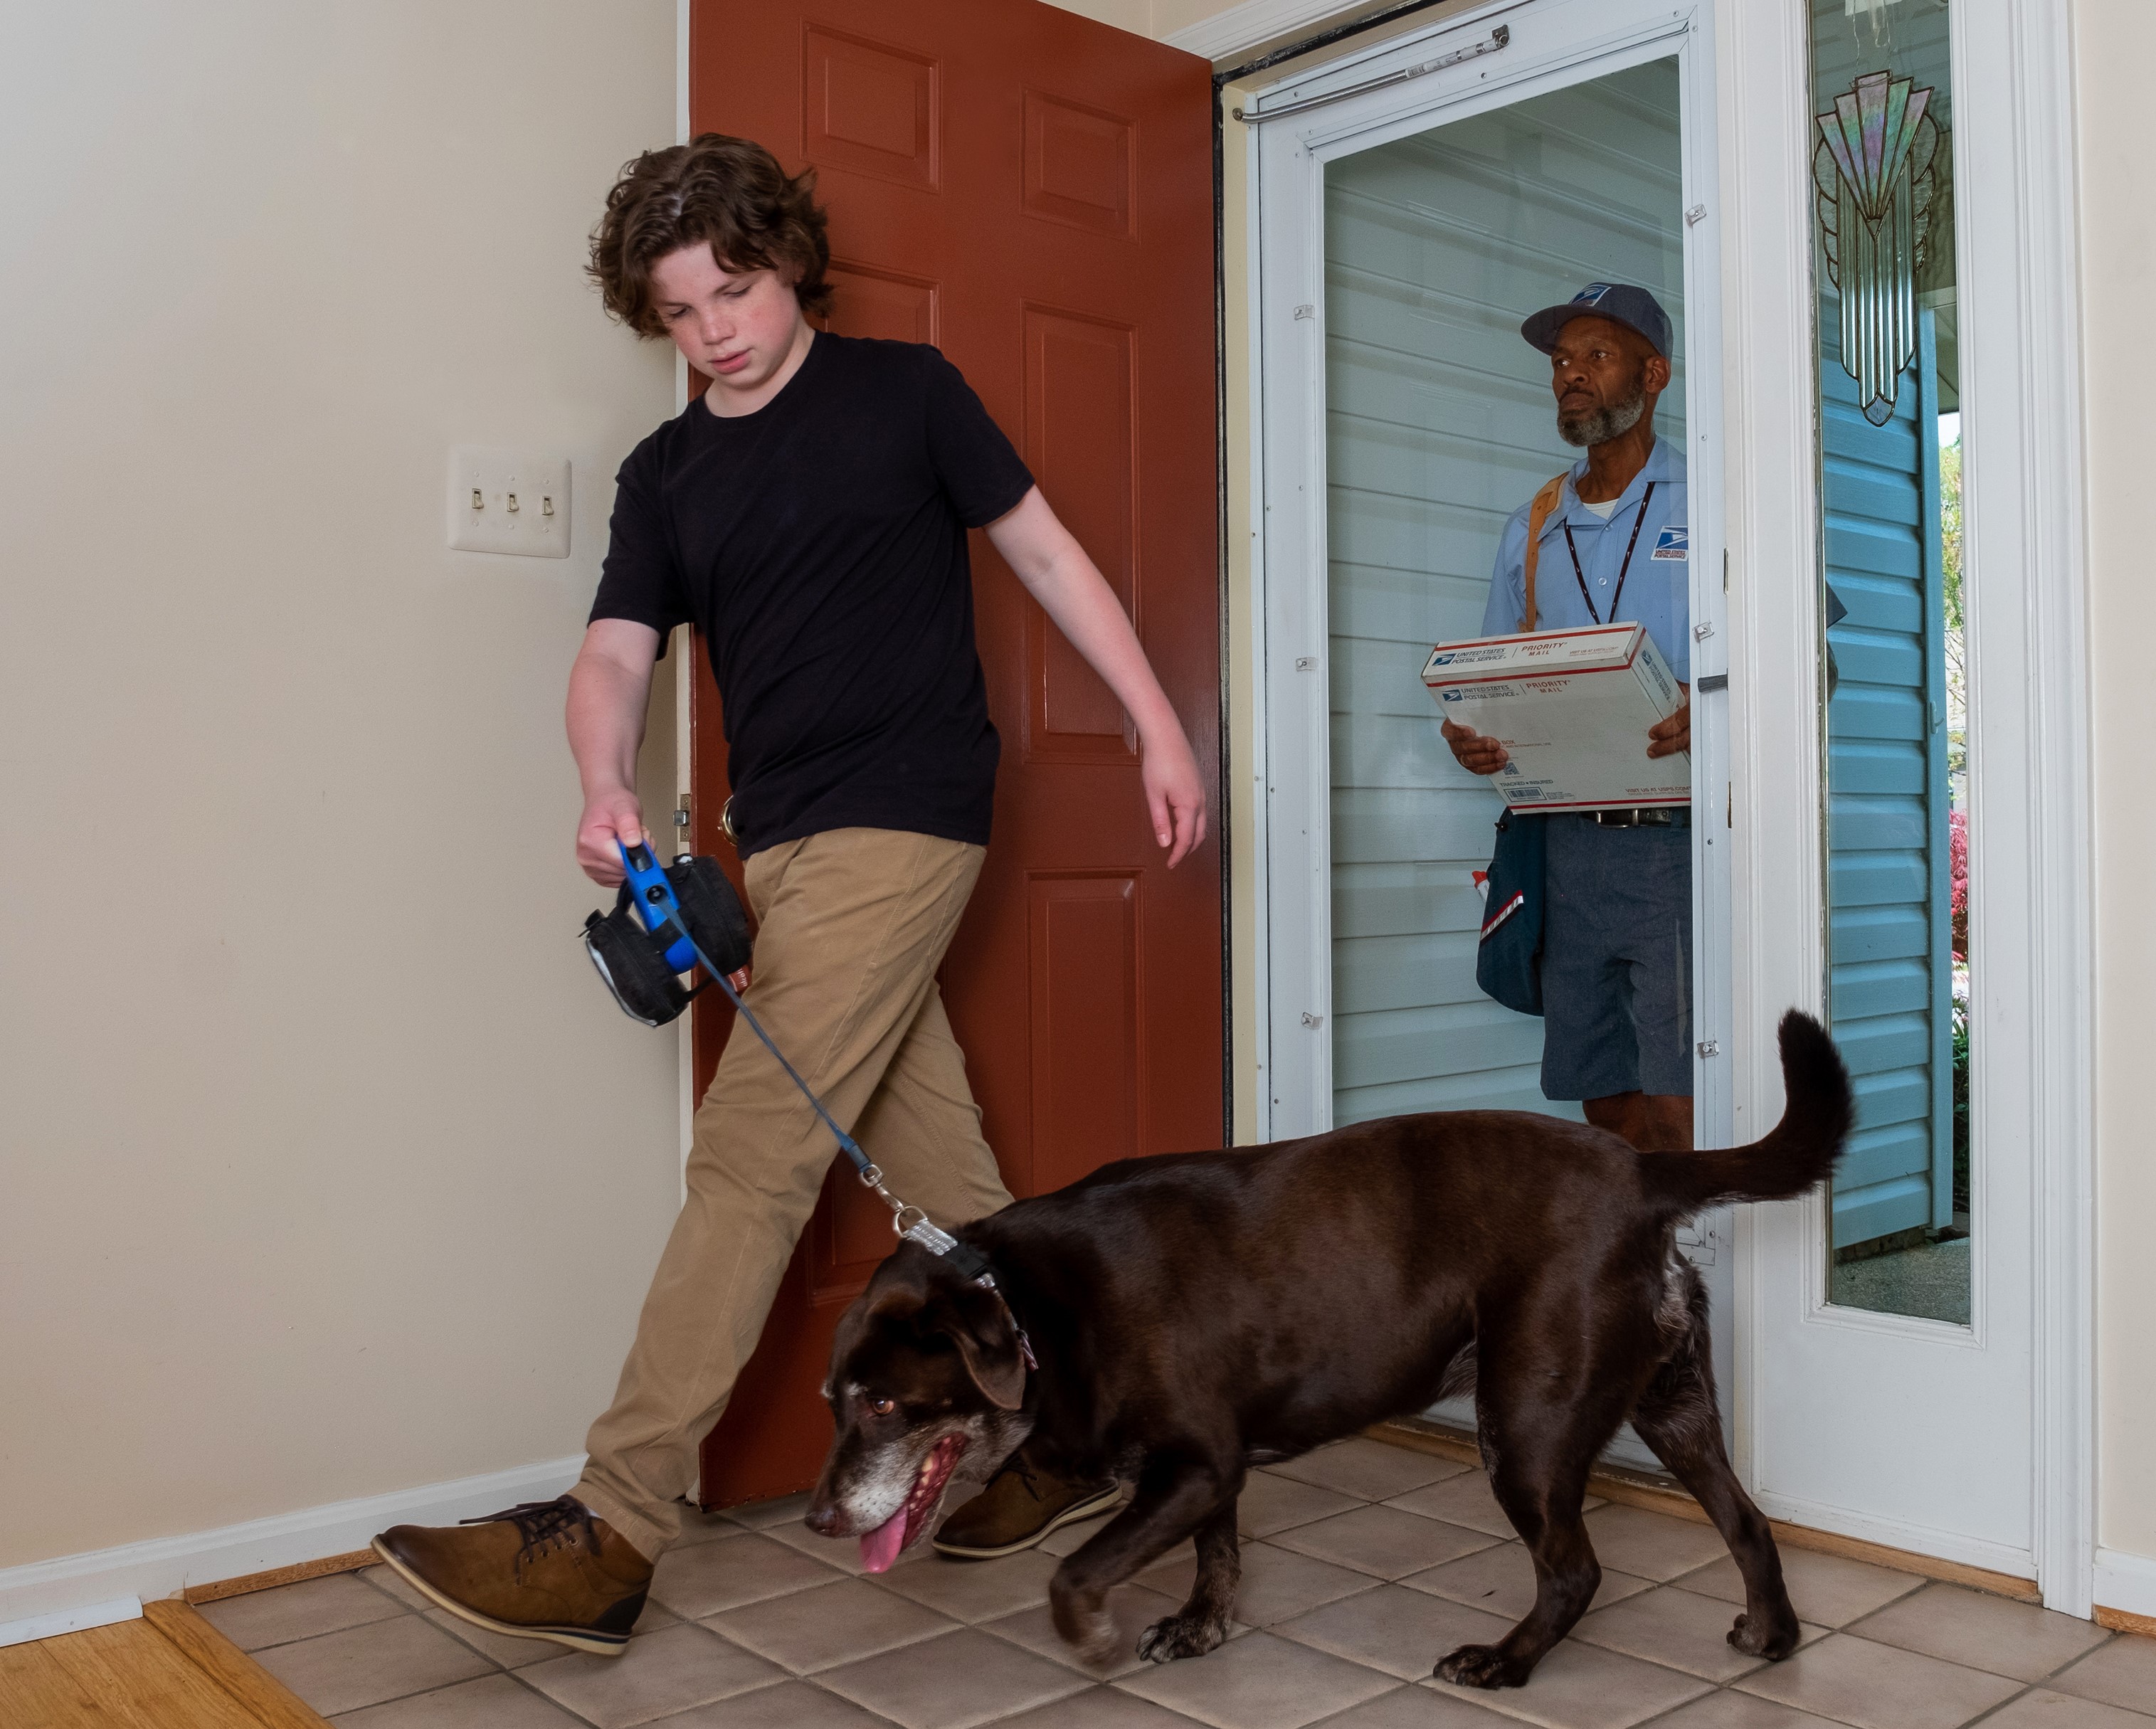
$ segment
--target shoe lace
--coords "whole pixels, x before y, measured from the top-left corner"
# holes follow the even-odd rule
[[[520,1562],[572,1540],[579,1542],[595,1557],[600,1553],[600,1545],[590,1511],[572,1497],[565,1495],[552,1501],[521,1503],[496,1513],[459,1521],[466,1525],[507,1521],[515,1524],[523,1543],[517,1558]]]

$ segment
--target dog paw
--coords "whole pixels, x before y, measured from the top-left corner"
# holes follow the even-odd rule
[[[1460,1685],[1489,1690],[1523,1685],[1532,1666],[1507,1657],[1497,1646],[1464,1645],[1440,1660],[1433,1671],[1436,1678]]]
[[[1058,1617],[1058,1631],[1081,1660],[1089,1666],[1105,1669],[1119,1655],[1120,1643],[1112,1618],[1104,1610],[1070,1617],[1066,1625],[1063,1617]]]
[[[1115,1660],[1119,1643],[1114,1622],[1099,1598],[1051,1584],[1051,1619],[1059,1635],[1088,1665],[1101,1668]]]
[[[1801,1634],[1793,1611],[1786,1619],[1777,1618],[1769,1624],[1746,1612],[1738,1615],[1727,1637],[1729,1644],[1743,1653],[1777,1661],[1787,1657],[1797,1648]]]
[[[1158,1620],[1146,1629],[1137,1646],[1137,1655],[1144,1660],[1158,1664],[1204,1655],[1217,1648],[1226,1638],[1227,1624],[1224,1618],[1179,1614]]]

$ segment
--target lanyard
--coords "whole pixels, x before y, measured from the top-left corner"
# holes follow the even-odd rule
[[[1619,579],[1612,599],[1611,622],[1614,622],[1630,561],[1656,482],[1650,480],[1643,495],[1620,568]],[[1581,594],[1594,623],[1599,625],[1604,622],[1597,610],[1585,582],[1568,519],[1563,526]]]

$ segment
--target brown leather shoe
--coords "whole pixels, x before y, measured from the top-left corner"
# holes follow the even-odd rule
[[[501,1513],[450,1527],[396,1526],[374,1538],[372,1547],[381,1558],[430,1600],[465,1620],[495,1634],[549,1640],[593,1655],[620,1655],[644,1603],[654,1565],[611,1527],[569,1495],[550,1502],[522,1504]]]
[[[990,1559],[1030,1547],[1063,1526],[1101,1516],[1116,1507],[1120,1492],[1113,1479],[1085,1483],[1063,1478],[1034,1465],[1014,1454],[978,1495],[954,1511],[944,1521],[932,1542],[938,1553],[964,1559]]]

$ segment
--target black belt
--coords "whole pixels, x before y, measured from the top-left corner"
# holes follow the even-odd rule
[[[1579,813],[1586,819],[1604,828],[1627,828],[1645,826],[1690,827],[1691,809],[1683,806],[1661,806],[1592,811]]]

